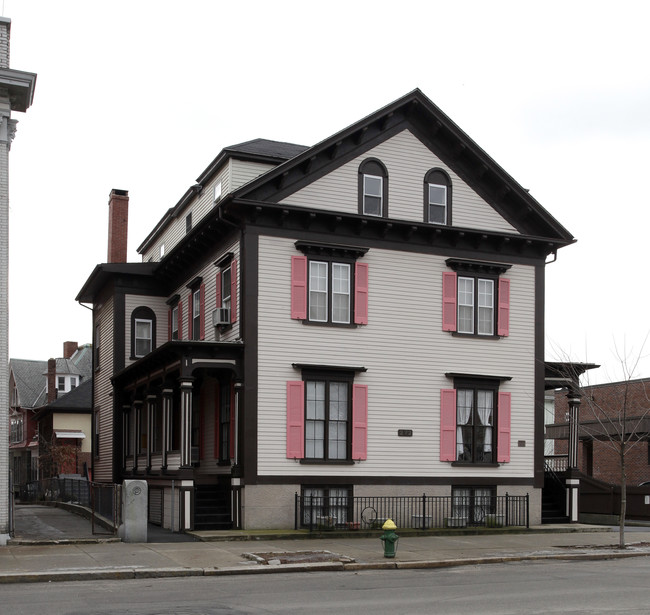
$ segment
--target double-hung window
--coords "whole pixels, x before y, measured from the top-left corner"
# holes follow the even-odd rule
[[[494,302],[495,296],[493,279],[458,276],[458,325],[457,332],[462,333],[484,335],[494,335]]]
[[[351,265],[347,263],[316,261],[309,261],[309,320],[315,322],[329,322],[337,324],[349,324],[351,320]]]
[[[291,264],[291,317],[308,323],[341,325],[368,324],[368,265],[354,260],[366,254],[367,249],[349,246],[309,243],[298,241],[295,246],[306,256],[293,256]]]
[[[186,286],[190,291],[187,304],[188,311],[188,338],[192,340],[201,340],[205,339],[205,284],[199,275]]]
[[[228,253],[219,259],[215,264],[219,269],[216,275],[216,308],[220,310],[219,321],[223,327],[225,323],[234,324],[237,319],[237,287],[238,261],[234,258],[232,253]]]
[[[176,294],[166,301],[169,307],[168,312],[168,340],[177,340],[182,339],[182,305],[180,301],[180,295]]]
[[[143,357],[155,349],[156,329],[156,318],[154,312],[149,307],[141,306],[131,312],[131,359],[134,359]]]
[[[349,459],[349,449],[350,387],[349,382],[332,380],[306,380],[305,385],[306,400],[305,431],[305,459],[344,460]]]
[[[441,169],[434,168],[427,172],[424,179],[424,220],[428,223],[442,225],[447,225],[451,224],[451,181],[449,175]]]
[[[152,321],[143,319],[135,319],[135,357],[143,357],[151,351],[152,343]]]
[[[179,340],[179,305],[175,305],[171,310],[171,340]]]
[[[363,161],[359,167],[359,177],[358,184],[359,204],[358,208],[359,214],[367,216],[383,217],[387,217],[388,213],[388,173],[385,166],[380,160],[374,158],[370,158]]]
[[[200,339],[201,327],[201,321],[200,323],[201,315],[201,293],[199,289],[193,291],[192,296],[192,339],[196,340]]]
[[[456,259],[449,259],[445,262],[453,271],[444,272],[442,291],[443,298],[442,311],[443,330],[460,334],[490,337],[504,337],[509,335],[510,309],[510,280],[500,276],[511,267],[505,264],[471,261]]]
[[[366,368],[339,368],[331,367],[324,370],[315,366],[304,366],[302,381],[288,381],[287,386],[287,457],[312,462],[350,462],[367,458],[367,427],[368,397],[367,386],[353,383],[355,371],[364,371]]]
[[[440,418],[441,432],[440,457],[441,461],[477,464],[493,464],[510,461],[511,393],[498,390],[500,383],[510,377],[487,376],[475,377],[463,374],[447,374],[448,378],[453,376],[455,389],[441,389],[441,414]]]

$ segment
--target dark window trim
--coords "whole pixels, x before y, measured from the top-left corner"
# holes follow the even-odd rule
[[[367,158],[360,164],[358,172],[358,214],[375,218],[387,218],[389,206],[388,197],[388,186],[389,176],[385,165],[378,158]],[[364,175],[378,176],[382,178],[382,211],[380,216],[375,216],[364,213]]]
[[[186,285],[186,288],[192,291],[196,291],[199,287],[203,280],[202,276],[197,276],[190,282]]]
[[[313,326],[322,326],[342,328],[355,328],[358,326],[354,321],[355,295],[355,267],[356,259],[338,257],[321,254],[307,257],[307,315],[306,319],[302,320],[303,324]],[[322,262],[327,263],[327,278],[328,282],[327,293],[327,320],[323,321],[310,320],[310,296],[311,262]],[[333,264],[349,265],[349,321],[344,323],[332,321],[332,274]]]
[[[477,277],[488,277],[497,278],[511,268],[511,264],[455,258],[448,258],[445,262],[448,267],[457,273],[466,274]]]
[[[498,400],[499,386],[502,379],[500,378],[460,374],[454,377],[454,388],[457,392],[460,389],[473,391],[473,400],[472,411],[475,415],[478,411],[477,396],[477,390],[491,390],[493,395],[492,406],[493,419],[492,426],[492,457],[493,461],[484,462],[463,460],[458,460],[451,462],[451,466],[491,467],[499,467],[500,464],[496,461],[497,457],[498,437]],[[474,419],[472,422],[472,458],[475,454],[475,433],[474,428],[478,425]],[[458,397],[456,403],[456,425],[458,428]]]
[[[175,294],[166,301],[166,304],[171,307],[175,306],[179,303],[180,299],[180,295],[179,294]]]
[[[156,316],[153,310],[146,306],[139,306],[133,310],[130,317],[131,327],[131,347],[130,360],[136,360],[145,356],[156,349],[156,333],[157,327],[156,320]],[[142,356],[136,355],[136,351],[135,346],[136,342],[135,331],[135,320],[147,320],[151,321],[151,348],[149,352]]]
[[[330,258],[335,258],[351,260],[355,261],[359,258],[364,256],[369,250],[369,248],[363,247],[329,243],[298,240],[294,243],[295,247],[305,255],[309,257],[313,256],[316,257],[324,256]]]
[[[424,177],[423,190],[423,219],[425,223],[437,226],[452,226],[452,183],[449,174],[443,169],[438,167],[434,167],[427,172]],[[446,186],[446,220],[442,223],[431,222],[429,219],[429,184]],[[440,176],[440,181],[435,181],[438,175]]]
[[[224,268],[229,266],[234,257],[234,252],[227,252],[214,262],[214,266],[218,268]]]
[[[355,372],[338,367],[326,369],[304,367],[302,371],[302,379],[305,384],[304,388],[305,424],[304,434],[305,442],[305,455],[299,462],[308,465],[353,465],[355,461],[351,459],[352,451],[352,404],[353,386]],[[328,459],[329,432],[328,404],[329,396],[329,386],[330,382],[342,382],[347,384],[346,459]],[[325,382],[325,412],[323,442],[323,457],[307,457],[306,445],[307,423],[307,382]]]
[[[349,372],[347,373],[356,372],[366,372],[368,368],[361,366],[354,367],[348,366],[322,365],[315,364],[292,363],[293,368],[302,370],[305,373],[334,373]]]

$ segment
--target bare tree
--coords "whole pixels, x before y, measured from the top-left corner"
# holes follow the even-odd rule
[[[639,353],[631,355],[625,349],[622,353],[615,347],[615,353],[623,378],[609,388],[607,395],[600,395],[597,390],[587,384],[582,390],[584,411],[580,423],[581,432],[605,444],[618,457],[621,495],[619,517],[619,548],[625,548],[625,520],[627,508],[627,476],[626,459],[630,452],[642,441],[646,441],[650,432],[650,397],[644,380],[635,380],[635,374],[642,356],[645,340]]]

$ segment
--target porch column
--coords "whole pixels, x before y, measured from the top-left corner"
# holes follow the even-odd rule
[[[132,441],[132,432],[131,428],[132,414],[132,409],[131,405],[122,405],[122,468],[126,470],[127,457],[129,456],[130,448]]]
[[[181,430],[180,463],[181,467],[191,467],[191,445],[192,423],[192,408],[193,386],[193,379],[187,379],[181,380],[180,384],[181,392]]]
[[[578,465],[579,419],[579,410],[581,402],[581,396],[574,391],[570,391],[567,395],[569,407],[569,429],[568,452],[567,468],[570,470],[577,469]]]
[[[133,457],[134,461],[133,466],[134,471],[138,469],[139,454],[141,438],[141,416],[143,403],[140,399],[133,402],[134,412],[133,447]]]
[[[154,433],[153,435],[154,415],[157,399],[156,395],[148,395],[146,399],[147,405],[147,438],[146,461],[146,466],[148,470],[151,468],[151,455],[153,447]]]
[[[578,467],[579,420],[579,410],[581,402],[581,395],[572,387],[567,395],[569,407],[569,427],[568,456],[567,463],[568,477],[566,481],[567,504],[566,513],[572,523],[579,521],[579,498],[580,480],[574,474]]]
[[[162,410],[163,430],[162,439],[163,437],[162,454],[162,468],[166,470],[167,464],[167,459],[168,451],[171,450],[171,434],[172,430],[171,421],[172,409],[173,389],[164,389],[162,392]]]

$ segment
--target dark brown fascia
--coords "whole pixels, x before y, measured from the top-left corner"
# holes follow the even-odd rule
[[[504,256],[541,259],[567,244],[561,240],[551,240],[547,238],[450,226],[442,226],[418,222],[369,217],[356,214],[345,214],[341,212],[237,199],[224,206],[225,215],[240,221],[241,225],[251,224],[260,227],[279,228],[287,231],[320,233],[325,236],[336,234],[340,241],[343,236],[357,240],[386,242],[396,248],[407,243],[409,249],[424,249],[439,248],[443,250],[492,253]]]
[[[444,113],[418,89],[271,170],[234,192],[234,198],[278,202],[302,187],[358,156],[372,147],[406,128],[412,128],[418,137],[522,234],[543,236],[566,245],[574,242],[573,236],[500,166]]]

